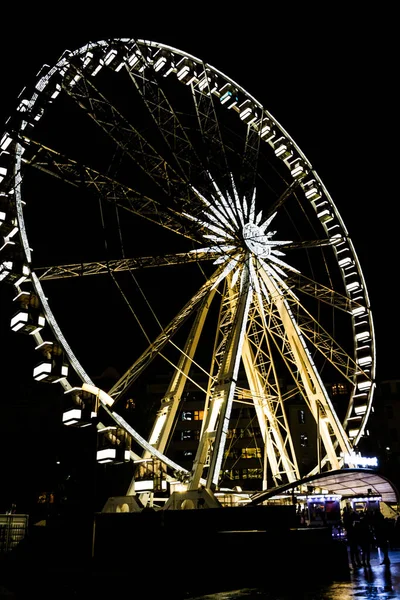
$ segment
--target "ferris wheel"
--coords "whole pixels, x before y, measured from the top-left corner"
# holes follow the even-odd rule
[[[88,43],[79,49],[65,52],[53,67],[44,66],[31,86],[23,89],[0,142],[0,227],[3,238],[0,259],[0,279],[15,287],[15,309],[10,328],[31,336],[38,361],[33,373],[35,380],[58,384],[72,403],[64,423],[87,424],[98,414],[100,436],[124,449],[119,459],[158,460],[171,481],[179,474],[189,490],[219,489],[233,405],[244,398],[253,409],[262,437],[264,467],[273,485],[296,481],[302,476],[287,407],[294,398],[303,405],[317,425],[323,453],[307,474],[342,468],[345,454],[351,454],[364,433],[373,400],[375,371],[374,329],[367,290],[359,261],[341,215],[316,171],[292,138],[258,100],[227,75],[188,53],[156,42],[123,38]],[[204,396],[204,415],[191,470],[182,468],[167,452],[188,382]],[[151,427],[145,433],[121,414],[121,408],[136,387],[156,380],[155,364],[163,365],[169,377]],[[115,361],[123,373],[108,390],[94,384],[98,360]],[[332,383],[348,390],[340,403],[334,402],[328,389]],[[105,444],[98,457],[108,460],[115,456]]]

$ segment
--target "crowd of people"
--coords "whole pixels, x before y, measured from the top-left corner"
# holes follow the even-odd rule
[[[400,514],[395,518],[386,518],[379,508],[362,512],[356,510],[348,503],[342,511],[338,510],[335,519],[327,518],[327,514],[322,507],[314,506],[312,514],[308,508],[297,505],[297,521],[299,527],[318,526],[332,526],[332,536],[347,540],[351,564],[354,568],[370,566],[371,551],[378,548],[383,565],[390,565],[389,553],[391,549],[400,549]]]
[[[394,544],[397,545],[398,541],[400,524],[399,517],[396,521],[385,518],[380,510],[368,511],[360,514],[349,506],[343,509],[342,521],[346,534],[350,555],[351,564],[355,568],[364,566],[366,567],[370,566],[370,553],[372,548],[379,548],[382,556],[382,565],[390,565],[389,550]]]

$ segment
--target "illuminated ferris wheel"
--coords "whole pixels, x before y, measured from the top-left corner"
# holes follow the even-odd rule
[[[0,260],[0,278],[15,287],[15,311],[10,328],[33,337],[37,361],[33,374],[38,381],[60,384],[72,407],[64,415],[65,424],[89,424],[98,413],[98,430],[104,442],[98,453],[99,460],[114,460],[119,452],[119,460],[158,460],[170,482],[177,478],[192,492],[202,485],[209,490],[219,489],[233,405],[244,400],[253,410],[263,440],[263,469],[272,485],[296,481],[302,476],[287,408],[293,400],[303,405],[318,426],[322,453],[308,474],[342,468],[344,454],[350,454],[364,433],[373,398],[375,371],[374,331],[366,285],[355,250],[339,212],[317,173],[295,142],[258,100],[218,69],[180,50],[159,43],[123,38],[90,43],[74,51],[66,51],[53,67],[44,66],[31,87],[24,88],[0,142],[0,226],[3,239]],[[169,446],[188,383],[198,389],[204,399],[204,416],[191,469],[185,469],[169,456]],[[136,385],[154,381],[156,361],[166,366],[170,375],[150,431],[142,432],[119,409],[133,394]],[[123,374],[108,390],[98,388],[88,374],[102,355],[118,362]],[[333,383],[349,391],[341,403],[334,403],[328,388]]]

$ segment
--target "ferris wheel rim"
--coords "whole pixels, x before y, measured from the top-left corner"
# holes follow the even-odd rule
[[[219,75],[224,81],[238,88],[245,97],[256,105],[271,121],[275,127],[293,147],[315,181],[318,189],[318,193],[322,191],[324,199],[327,201],[331,215],[336,227],[336,235],[339,230],[342,242],[346,247],[346,256],[349,256],[355,270],[358,287],[353,289],[360,289],[361,296],[368,316],[368,326],[372,357],[371,380],[374,381],[375,373],[375,358],[374,333],[367,289],[359,261],[340,214],[333,201],[318,175],[312,168],[311,164],[294,141],[270,113],[256,99],[233,80],[212,66],[189,54],[167,45],[143,40],[134,40],[130,38],[115,38],[112,42],[104,40],[87,44],[74,51],[62,56],[53,68],[49,70],[50,76],[46,75],[38,79],[36,89],[42,88],[42,93],[51,79],[52,75],[68,65],[68,59],[72,56],[81,57],[91,49],[101,49],[104,57],[113,44],[132,44],[132,47],[152,47],[170,52],[194,61],[204,69]],[[21,190],[21,181],[18,181],[15,189],[20,233],[27,263],[31,265],[31,253],[25,228],[23,205]],[[82,379],[87,383],[91,382],[63,336],[60,327],[57,336],[72,363],[75,363]],[[367,391],[366,408],[362,420],[362,424],[353,439],[353,444],[357,443],[363,433],[371,409],[373,393],[373,384]],[[33,278],[34,286],[45,307],[46,306],[45,295],[41,292],[38,278]],[[33,110],[38,96],[37,90],[28,102],[28,112]],[[352,404],[353,398],[349,405],[346,421],[355,414]],[[354,334],[356,337],[357,316],[352,317]],[[47,307],[45,311],[48,318],[54,320],[56,329],[57,323]],[[324,222],[322,224],[329,238],[330,236],[329,229]],[[20,175],[20,164],[17,169],[17,175]],[[340,267],[345,277],[345,267]],[[155,68],[148,64],[145,69]],[[348,289],[348,295],[351,296],[351,290]],[[359,388],[363,394],[365,388]],[[354,389],[357,393],[357,385]],[[24,122],[23,117],[20,122]]]

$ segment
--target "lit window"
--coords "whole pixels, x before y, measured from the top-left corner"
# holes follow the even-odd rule
[[[303,447],[307,447],[308,445],[308,435],[304,433],[300,435],[300,445]]]
[[[135,401],[133,399],[129,399],[126,401],[125,408],[127,410],[131,410],[135,409]]]
[[[193,415],[192,411],[183,411],[182,414],[182,419],[183,421],[187,420],[191,420],[193,419]]]
[[[261,448],[242,448],[241,451],[241,457],[244,458],[261,458]]]
[[[303,410],[298,410],[298,422],[301,424],[305,424],[305,411]]]
[[[181,440],[193,439],[192,438],[192,433],[194,433],[190,430],[183,430],[185,431],[181,431]]]
[[[347,388],[345,384],[333,384],[332,387],[332,394],[335,395],[342,394],[346,394],[347,392]]]
[[[202,410],[195,410],[194,413],[194,420],[203,420],[204,416],[204,411]]]
[[[262,477],[262,473],[261,469],[247,469],[249,479],[261,479]]]

